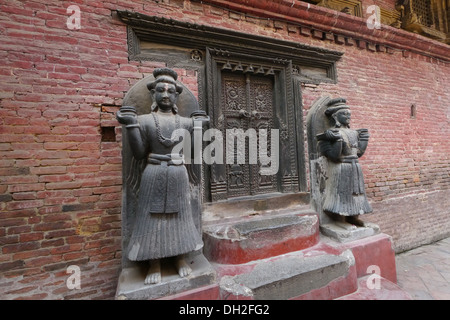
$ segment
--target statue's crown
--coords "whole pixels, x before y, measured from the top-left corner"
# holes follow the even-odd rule
[[[345,98],[333,98],[335,99],[331,99],[327,104],[327,108],[325,112],[326,115],[329,116],[333,114],[337,111],[343,109],[348,109],[350,108],[346,105],[346,101],[347,102]]]
[[[178,73],[173,70],[168,68],[158,68],[153,71],[154,78],[157,79],[162,76],[168,76],[174,79],[174,81],[176,81],[178,77]]]
[[[161,82],[165,82],[174,84],[178,93],[182,93],[183,89],[180,85],[177,84],[178,74],[174,70],[167,68],[158,68],[153,71],[153,75],[155,79],[153,82],[147,84],[148,91],[154,89],[157,83]]]

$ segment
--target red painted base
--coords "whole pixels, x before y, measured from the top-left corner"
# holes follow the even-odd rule
[[[298,251],[309,248],[317,244],[320,238],[318,216],[314,213],[308,213],[279,218],[255,220],[253,230],[243,234],[239,230],[239,223],[216,227],[213,231],[204,232],[204,254],[210,262],[222,264],[242,264],[253,261],[278,256],[286,253]],[[293,219],[293,223],[289,224],[284,224],[283,219]],[[260,223],[265,227],[257,227]],[[276,222],[269,222],[272,220]]]
[[[351,294],[340,297],[338,300],[412,300],[411,295],[403,290],[396,284],[384,278],[379,278],[378,280],[374,278],[372,279],[373,276],[367,276],[358,279],[358,290]]]
[[[397,283],[396,267],[395,260],[395,254],[391,237],[385,234],[378,234],[373,236],[355,241],[339,245],[340,250],[350,249],[355,257],[356,263],[356,270],[358,278],[363,277],[378,270],[380,271],[380,276],[394,283]]]

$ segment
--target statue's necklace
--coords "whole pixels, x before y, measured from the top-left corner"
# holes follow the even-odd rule
[[[150,113],[152,114],[156,127],[157,134],[159,142],[161,142],[164,146],[169,147],[171,147],[180,141],[179,135],[177,139],[173,139],[165,137],[162,135],[158,117],[154,112]],[[180,124],[180,119],[179,114],[175,115],[175,130],[176,130],[180,129],[181,125]]]

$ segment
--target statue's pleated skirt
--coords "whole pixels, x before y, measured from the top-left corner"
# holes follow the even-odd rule
[[[329,161],[327,170],[328,176],[325,198],[322,210],[344,216],[353,216],[372,212],[372,208],[368,202],[365,192],[364,181],[361,167],[358,162],[344,163],[336,163]]]
[[[185,166],[169,166],[148,164],[143,172],[139,191],[138,204],[135,221],[128,248],[128,258],[133,261],[151,260],[176,256],[200,249],[203,245],[201,235],[195,225],[190,204],[189,183],[187,172]],[[160,213],[154,213],[157,207],[161,208]],[[173,208],[177,208],[178,212],[174,212]],[[165,210],[166,207],[171,209]]]

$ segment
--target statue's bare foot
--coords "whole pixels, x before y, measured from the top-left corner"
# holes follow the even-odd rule
[[[346,217],[346,221],[351,224],[361,227],[365,227],[366,225],[366,223],[360,219],[359,220],[358,216],[348,216],[350,217]]]
[[[161,282],[161,271],[160,260],[152,260],[154,261],[150,261],[150,265],[144,283],[145,285],[156,284],[160,282]]]
[[[180,276],[181,277],[187,277],[192,271],[192,270],[188,265],[183,256],[178,256],[176,259],[176,266],[178,273]]]

